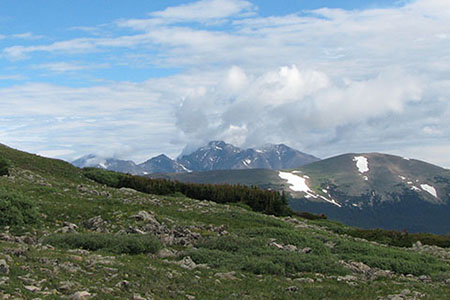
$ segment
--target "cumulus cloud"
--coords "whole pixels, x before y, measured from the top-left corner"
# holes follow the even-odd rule
[[[9,46],[1,51],[3,56],[14,60],[31,58],[38,53],[52,53],[52,62],[45,62],[40,65],[54,71],[85,70],[85,65],[54,63],[54,61],[74,61],[71,56],[92,53],[106,57],[122,57],[121,65],[154,65],[182,70],[178,75],[149,80],[141,84],[117,83],[99,86],[97,82],[89,88],[70,88],[53,84],[35,83],[0,89],[0,109],[2,117],[11,118],[6,125],[13,129],[6,139],[16,141],[28,130],[39,137],[44,135],[30,129],[34,126],[49,133],[41,142],[51,138],[61,145],[71,145],[70,139],[86,145],[101,141],[105,148],[114,145],[115,153],[136,152],[141,159],[147,153],[165,152],[174,155],[186,144],[198,145],[213,139],[223,139],[241,146],[253,146],[271,142],[283,142],[322,157],[349,151],[395,151],[425,143],[434,149],[441,149],[442,139],[450,134],[450,2],[438,0],[409,1],[394,7],[351,10],[325,8],[279,16],[261,16],[251,1],[233,0],[203,0],[148,13],[148,18],[119,20],[101,30],[97,37],[80,37],[43,44]],[[12,126],[17,116],[21,116],[27,125],[21,128]],[[30,145],[37,142],[32,134],[27,134]],[[57,117],[65,118],[59,123],[55,121]],[[82,132],[87,132],[86,137],[77,136]],[[73,114],[80,119],[71,120]],[[112,27],[111,33],[103,34]]]
[[[293,65],[269,71],[258,76],[247,76],[243,69],[233,67],[224,74],[222,81],[185,99],[177,112],[178,127],[192,140],[226,139],[241,145],[255,146],[271,139],[275,142],[288,141],[307,146],[319,135],[323,141],[336,138],[335,129],[351,125],[355,126],[367,126],[370,121],[402,114],[410,103],[414,103],[421,100],[423,91],[420,80],[399,70],[389,70],[374,77],[363,80],[345,81],[333,80],[323,73],[315,70],[302,70]],[[231,76],[232,87],[238,85],[237,89],[229,89]],[[243,83],[246,88],[241,88]]]

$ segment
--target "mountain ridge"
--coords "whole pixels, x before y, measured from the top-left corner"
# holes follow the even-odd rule
[[[292,169],[276,171],[272,170],[219,170],[207,172],[195,172],[188,174],[165,174],[163,178],[168,178],[187,182],[245,184],[285,191],[291,195],[290,206],[297,211],[307,211],[318,214],[324,214],[331,218],[353,226],[368,228],[378,227],[387,229],[406,230],[413,232],[427,231],[446,234],[450,232],[450,170],[418,160],[380,153],[347,153]]]
[[[138,175],[144,175],[156,173],[188,173],[192,171],[204,171],[226,169],[253,169],[258,168],[275,169],[292,168],[301,166],[311,162],[318,161],[318,158],[291,148],[283,144],[271,145],[255,148],[242,149],[222,141],[212,141],[189,154],[183,155],[174,160],[162,154],[152,158],[138,165],[132,161],[128,161],[111,158],[103,158],[90,154],[73,161],[72,164],[78,167],[94,167]]]

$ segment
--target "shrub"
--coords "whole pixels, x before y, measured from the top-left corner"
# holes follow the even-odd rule
[[[319,215],[308,212],[294,212],[295,215],[305,219],[312,220],[318,220],[327,219],[326,215],[324,214]]]
[[[10,165],[8,161],[5,159],[1,157],[0,158],[0,176],[9,175],[9,169]]]
[[[0,225],[4,226],[15,225],[21,225],[34,223],[38,221],[39,215],[38,211],[34,203],[19,192],[11,192],[1,187],[0,188]]]
[[[161,242],[156,237],[148,235],[140,235],[136,234],[120,235],[95,233],[81,234],[69,233],[71,234],[55,234],[48,237],[43,242],[58,247],[68,249],[72,249],[79,248],[91,251],[101,250],[117,254],[131,254],[154,253],[161,249]]]
[[[107,170],[103,170],[98,168],[83,168],[83,173],[86,177],[99,183],[104,184],[108,186],[117,188],[122,187],[118,185],[123,177],[127,175],[116,172]]]

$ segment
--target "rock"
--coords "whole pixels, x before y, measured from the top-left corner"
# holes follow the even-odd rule
[[[350,261],[348,262],[342,261],[339,262],[347,268],[350,269],[353,273],[357,273],[367,275],[371,270],[371,268],[363,263],[361,262],[356,262]]]
[[[283,245],[279,244],[275,242],[271,242],[270,245],[271,246],[276,247],[278,249],[282,250],[284,249]]]
[[[292,245],[288,244],[290,245],[285,245],[284,248],[285,250],[293,252],[298,250],[298,248],[294,245]]]
[[[78,226],[76,224],[68,222],[63,222],[63,227],[57,230],[56,233],[75,233],[77,232]]]
[[[9,280],[9,277],[0,277],[0,286],[3,285],[4,285],[8,284]]]
[[[286,291],[291,292],[297,292],[299,290],[297,286],[290,286],[286,288]]]
[[[234,276],[237,273],[233,271],[230,272],[224,273],[217,273],[213,276],[220,278],[218,279],[229,280],[238,280],[238,278]]]
[[[314,283],[314,279],[310,278],[296,278],[293,280],[299,282],[304,283]]]
[[[0,259],[0,274],[9,274],[9,266],[6,261],[5,259]]]
[[[324,245],[329,248],[332,249],[336,246],[336,243],[329,241],[324,244]]]
[[[32,285],[26,285],[25,284],[24,289],[31,292],[37,292],[41,290],[40,288]]]
[[[185,295],[186,297],[186,299],[190,300],[194,300],[197,298],[195,296],[191,295],[187,295],[189,294]]]
[[[180,267],[188,270],[192,270],[196,268],[197,267],[196,263],[192,260],[190,256],[185,256],[180,262]]]
[[[132,216],[129,218],[132,218],[143,221],[147,222],[151,222],[151,223],[160,225],[160,224],[153,215],[145,211],[139,211],[138,214]]]
[[[72,295],[71,295],[70,299],[77,300],[84,300],[89,299],[92,295],[87,291],[81,291],[77,292]]]
[[[301,250],[301,251],[303,254],[307,254],[312,252],[312,249],[308,247],[306,247]]]
[[[158,257],[163,258],[175,257],[176,256],[176,252],[174,252],[174,251],[167,248],[164,248],[160,250],[157,254]]]
[[[339,276],[337,277],[337,281],[356,281],[358,280],[356,276],[348,275],[344,276]]]
[[[130,282],[126,280],[123,280],[119,282],[114,286],[121,289],[127,289],[131,286]]]
[[[104,228],[107,223],[107,222],[103,220],[101,216],[100,215],[92,218],[91,218],[85,222],[85,227],[91,230],[105,232],[107,232],[108,231]]]
[[[423,244],[419,241],[417,241],[417,242],[413,244],[413,248],[422,248],[423,246]]]
[[[137,191],[133,189],[124,187],[123,187],[119,189],[121,190],[120,191],[127,193],[137,193]]]
[[[423,282],[432,282],[431,277],[426,275],[422,275],[418,277],[419,280]]]

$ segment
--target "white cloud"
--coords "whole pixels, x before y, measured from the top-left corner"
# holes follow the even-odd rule
[[[77,71],[92,69],[102,68],[106,68],[110,65],[104,64],[88,64],[90,65],[84,64],[75,63],[63,62],[55,62],[51,63],[46,63],[38,65],[33,66],[34,69],[40,69],[47,70],[52,72],[61,73]]]
[[[251,3],[247,1],[237,0],[202,0],[200,1],[173,7],[169,7],[162,11],[150,13],[150,16],[161,19],[165,22],[171,23],[180,22],[208,22],[212,20],[217,20],[238,15],[243,13],[247,16],[255,10],[255,6]]]
[[[41,39],[44,37],[41,35],[36,35],[30,32],[24,32],[26,33],[15,34],[11,35],[12,38],[21,39],[30,40],[34,40]]]

